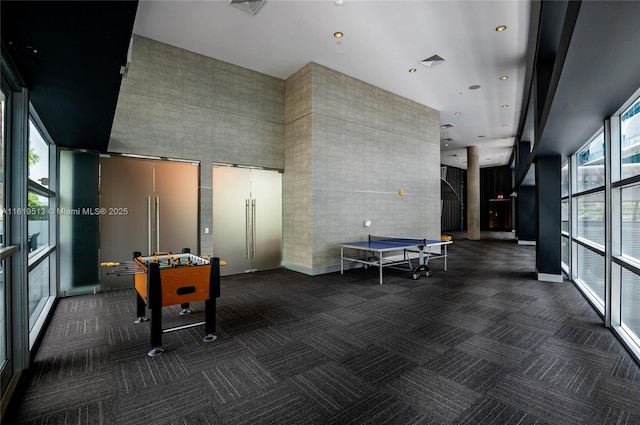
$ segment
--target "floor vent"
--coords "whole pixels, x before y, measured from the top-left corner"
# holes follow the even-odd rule
[[[252,15],[256,14],[265,2],[267,0],[229,0],[229,5],[239,9]]]

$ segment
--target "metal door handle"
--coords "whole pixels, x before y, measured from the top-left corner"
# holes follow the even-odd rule
[[[148,239],[148,251],[147,251],[149,255],[152,254],[152,234],[151,213],[151,198],[149,195],[147,198],[147,209]]]
[[[159,209],[159,197],[156,196],[156,206],[155,204],[156,212],[156,251],[160,252],[160,248],[159,244],[160,240],[160,216]]]
[[[249,238],[250,228],[249,230],[250,222],[250,221],[249,199],[245,199],[245,258],[247,259],[251,258],[248,256],[250,255],[249,250]]]
[[[256,257],[256,204],[256,200],[252,198],[252,221],[251,219],[252,225],[252,258],[255,259]]]

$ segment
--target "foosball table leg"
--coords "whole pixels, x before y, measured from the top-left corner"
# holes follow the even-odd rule
[[[204,342],[212,342],[216,340],[217,339],[217,335],[213,334],[207,334],[203,339]]]
[[[137,291],[136,290],[137,312],[137,321],[136,319],[134,323],[138,323],[136,324],[142,323],[148,321],[148,320],[145,314],[146,306],[146,305],[143,299]]]
[[[160,355],[164,352],[164,349],[163,349],[159,347],[155,347],[150,351],[148,352],[148,356],[152,356],[152,357]]]
[[[181,305],[181,310],[179,313],[180,316],[184,316],[189,314],[193,311],[190,308],[190,304],[188,303],[184,303],[182,304]]]
[[[163,331],[162,326],[162,296],[159,263],[150,263],[147,276],[148,280],[149,296],[148,294],[149,304],[148,306],[151,311],[151,320],[150,333],[152,350],[147,354],[150,356],[156,356],[161,354],[165,351],[161,348],[162,344],[162,335]]]
[[[205,331],[207,334],[203,339],[204,342],[211,342],[218,338],[215,334],[216,330],[216,301],[215,297],[205,300]]]
[[[211,265],[209,287],[209,298],[205,300],[205,331],[207,335],[203,338],[204,342],[211,342],[217,339],[217,335],[215,335],[216,329],[216,297],[220,297],[220,262],[219,258],[215,257],[211,259]]]

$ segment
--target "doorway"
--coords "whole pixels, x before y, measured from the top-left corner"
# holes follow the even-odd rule
[[[489,199],[489,228],[492,230],[510,230],[512,229],[511,198],[507,199]]]

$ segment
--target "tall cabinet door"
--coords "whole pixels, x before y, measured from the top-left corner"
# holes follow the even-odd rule
[[[248,227],[251,207],[249,199],[250,191],[250,169],[233,167],[225,167],[213,166],[213,255],[226,261],[227,265],[221,268],[221,274],[228,275],[249,272],[251,268],[250,237],[252,231]]]
[[[190,248],[192,253],[198,253],[198,212],[199,168],[197,164],[186,163],[171,161],[155,161],[155,207],[157,212],[155,221],[156,231],[156,251],[179,253],[184,248]]]
[[[229,264],[221,269],[222,275],[228,275],[277,268],[281,266],[282,208],[281,174],[275,171],[217,166],[213,170],[213,241],[214,255],[226,261]]]
[[[154,165],[152,161],[136,160],[130,158],[115,156],[100,158],[100,205],[108,213],[110,210],[119,214],[106,214],[100,216],[100,262],[107,262],[112,261],[116,262],[131,261],[133,251],[146,251],[149,239],[149,227],[148,223],[149,211],[148,198],[153,190],[153,181]],[[109,267],[101,267],[101,287],[106,288],[120,288],[132,285],[132,278],[113,276]]]
[[[274,171],[251,169],[251,198],[253,209],[253,241],[255,252],[252,261],[252,268],[259,270],[275,269],[281,266],[282,260],[282,174]]]
[[[144,255],[160,251],[180,252],[184,248],[189,248],[196,253],[198,249],[198,166],[190,163],[167,161],[138,159],[116,156],[101,158],[100,192],[100,206],[107,212],[100,216],[100,262],[118,262],[131,261],[133,251],[139,251]],[[113,271],[104,266],[101,271],[101,286],[111,288],[129,287],[133,283],[130,276],[116,276],[108,273]]]

